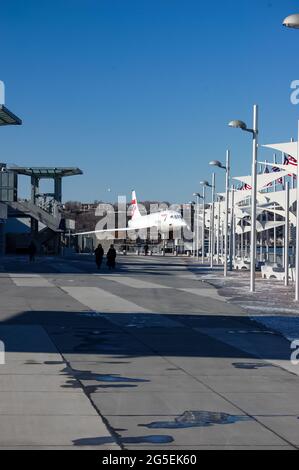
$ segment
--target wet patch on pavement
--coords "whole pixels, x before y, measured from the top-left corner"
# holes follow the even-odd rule
[[[248,421],[253,419],[247,416],[232,415],[225,413],[218,412],[200,411],[186,411],[180,416],[176,418],[172,421],[162,421],[154,422],[147,424],[141,424],[138,426],[146,427],[150,429],[180,429],[196,427],[206,427],[216,425],[234,424],[234,423],[242,421]]]
[[[235,368],[242,369],[256,370],[257,369],[267,367],[276,367],[275,365],[268,363],[257,363],[243,362],[239,362],[237,363],[232,363],[232,364]]]

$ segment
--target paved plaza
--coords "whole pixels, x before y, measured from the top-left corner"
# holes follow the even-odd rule
[[[169,257],[120,256],[116,271],[97,271],[91,257],[82,255],[65,260],[60,258],[38,258],[36,263],[29,263],[26,257],[7,257],[0,259],[0,339],[5,345],[5,364],[0,365],[0,448],[7,449],[136,449],[299,449],[299,366],[292,366],[290,360],[290,341],[282,332],[270,327],[258,315],[254,317],[236,302],[232,302],[208,282],[204,282],[207,271],[184,259]]]

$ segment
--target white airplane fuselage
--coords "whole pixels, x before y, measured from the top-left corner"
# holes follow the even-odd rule
[[[132,229],[137,229],[135,230],[146,228],[156,228],[163,233],[163,232],[167,232],[187,227],[186,223],[179,212],[168,210],[158,212],[134,218],[129,221],[128,226]]]
[[[131,204],[132,210],[132,216],[128,223],[128,227],[116,227],[112,229],[103,229],[85,232],[80,232],[74,235],[85,235],[98,233],[131,231],[145,229],[156,228],[161,233],[168,233],[172,231],[179,230],[182,228],[187,228],[188,226],[180,213],[173,210],[164,210],[146,215],[142,215],[139,209],[135,190],[132,193],[132,200]]]

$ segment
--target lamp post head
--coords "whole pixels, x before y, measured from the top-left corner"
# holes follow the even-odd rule
[[[299,14],[293,14],[284,19],[283,24],[283,26],[290,28],[297,29],[299,29]]]
[[[234,120],[228,123],[229,127],[242,129],[243,130],[247,130],[247,126],[246,123],[240,120]]]
[[[207,187],[211,186],[209,182],[207,181],[201,181],[200,184],[204,186],[209,186]]]
[[[225,168],[220,161],[216,160],[212,160],[214,161],[211,161],[210,160],[209,165],[214,166],[215,166],[222,169]]]

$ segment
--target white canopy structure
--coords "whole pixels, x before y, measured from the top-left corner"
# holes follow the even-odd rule
[[[257,176],[257,190],[259,191],[266,188],[268,184],[269,184],[277,180],[282,177],[287,176],[290,171],[290,166],[279,165],[273,164],[273,166],[277,166],[282,167],[281,171],[277,172],[265,173],[258,175]],[[233,177],[233,179],[240,181],[248,185],[251,185],[251,175],[249,176],[243,176]]]
[[[298,143],[296,142],[286,142],[288,143],[284,143],[272,144],[262,145],[262,147],[270,148],[284,153],[289,155],[297,159],[297,155],[298,149],[297,151]]]

